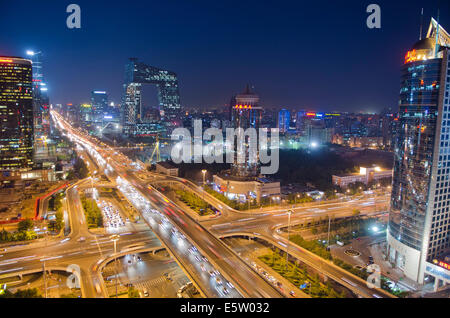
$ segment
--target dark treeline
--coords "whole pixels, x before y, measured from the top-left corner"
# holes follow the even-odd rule
[[[282,184],[297,183],[305,184],[310,183],[314,185],[317,189],[326,190],[332,188],[331,179],[331,175],[336,174],[349,173],[354,171],[355,165],[351,160],[343,158],[334,152],[322,148],[321,150],[309,152],[305,150],[280,150],[280,166],[278,172],[273,176],[280,180]]]

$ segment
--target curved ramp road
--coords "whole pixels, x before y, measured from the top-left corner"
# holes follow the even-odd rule
[[[135,176],[133,172],[135,164],[114,150],[92,138],[71,127],[60,115],[52,110],[52,114],[62,129],[79,144],[84,146],[100,167],[104,168],[106,173],[111,180],[124,180],[121,191],[129,191],[128,196],[131,196],[131,202],[136,206],[155,233],[173,255],[185,272],[207,297],[232,297],[273,298],[283,297],[280,292],[258,274],[242,259],[220,240],[216,237],[156,190],[147,188],[146,184]]]

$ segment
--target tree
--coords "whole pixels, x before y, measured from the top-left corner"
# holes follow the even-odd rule
[[[59,232],[61,229],[63,225],[63,215],[62,211],[57,211],[55,216],[55,220],[50,221],[48,225],[49,229],[53,231]]]
[[[30,219],[27,219],[20,221],[18,225],[18,231],[20,232],[24,232],[30,230],[33,226],[33,221]]]
[[[78,298],[78,296],[74,293],[70,293],[68,294],[64,294],[60,295],[60,298]]]
[[[75,161],[73,167],[75,174],[79,179],[83,179],[87,177],[89,172],[89,171],[84,161],[79,158],[80,157],[75,157]]]
[[[8,242],[12,240],[12,236],[11,233],[10,233],[3,228],[1,232],[0,233],[0,241],[4,242]]]
[[[68,171],[66,178],[68,180],[72,180],[76,179],[76,175],[74,170],[72,169]]]
[[[94,199],[86,199],[84,196],[81,200],[83,208],[85,212],[86,218],[87,224],[88,222],[88,227],[93,228],[95,228],[103,226],[103,216]]]
[[[14,293],[10,292],[12,291],[6,290],[5,293],[2,295],[0,295],[0,298],[42,298],[37,289],[38,288],[34,288],[30,289],[24,289],[18,290]]]
[[[59,210],[56,214],[56,229],[59,230],[61,229],[64,222],[63,219],[63,213],[60,211]]]
[[[328,200],[332,200],[337,198],[336,193],[333,189],[332,189],[325,191],[325,198]]]
[[[138,290],[137,290],[132,286],[131,285],[128,289],[128,298],[140,298],[140,295]]]

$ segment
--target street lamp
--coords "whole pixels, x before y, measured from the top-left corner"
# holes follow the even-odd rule
[[[331,221],[330,214],[328,214],[328,220],[329,218],[328,222],[329,220],[328,224],[328,228],[327,243],[327,249],[329,248],[330,242],[330,231]]]
[[[289,251],[290,235],[290,223],[291,213],[293,212],[292,210],[288,210],[288,238],[286,252],[286,271],[288,267],[288,255]]]
[[[113,241],[114,245],[114,260],[115,270],[116,282],[115,286],[116,292],[116,298],[118,297],[118,293],[117,289],[118,279],[117,262],[117,241],[118,241],[120,237],[118,234],[115,234],[109,237]]]
[[[201,170],[201,171],[203,175],[203,188],[205,185],[205,176],[207,171],[208,170],[205,169]]]
[[[206,208],[207,208],[205,200],[205,176],[207,171],[206,169],[202,169],[201,171],[203,175],[203,200],[205,203],[205,211],[204,211],[206,214]]]

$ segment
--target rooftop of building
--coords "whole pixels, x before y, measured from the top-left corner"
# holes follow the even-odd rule
[[[10,56],[0,56],[0,63],[17,63],[32,64],[32,62],[30,59],[22,58],[24,57]]]
[[[176,167],[169,162],[167,161],[160,161],[162,162],[158,162],[157,165],[159,165],[166,169],[177,169],[177,167]]]
[[[365,176],[368,172],[373,171],[376,173],[379,172],[392,172],[392,169],[384,169],[378,166],[374,165],[370,167],[366,167],[360,166],[360,168],[359,172],[350,173],[335,175],[339,177],[358,176]]]
[[[274,180],[270,178],[261,176],[256,177],[246,176],[234,176],[227,170],[220,172],[216,174],[220,178],[232,181],[243,182],[253,182],[251,181],[262,183],[266,183],[279,182],[276,180]]]

